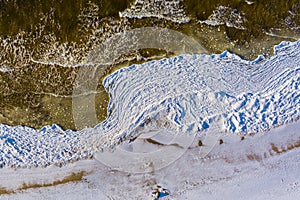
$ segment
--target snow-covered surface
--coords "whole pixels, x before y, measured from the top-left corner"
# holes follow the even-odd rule
[[[200,157],[201,147],[194,145],[178,160],[165,168],[147,174],[133,174],[122,172],[109,168],[94,160],[84,160],[69,164],[61,168],[54,166],[45,168],[19,169],[4,168],[0,169],[0,187],[9,190],[15,190],[21,187],[23,183],[30,184],[51,183],[56,180],[60,180],[74,172],[83,171],[87,174],[81,182],[71,182],[56,186],[30,189],[18,191],[14,194],[0,195],[0,199],[73,199],[151,199],[151,193],[156,190],[157,184],[167,189],[171,194],[160,199],[213,199],[271,199],[300,199],[300,148],[295,147],[300,145],[300,121],[292,124],[280,126],[265,133],[258,134],[253,137],[249,136],[242,140],[237,135],[227,134],[223,135],[224,144],[216,145],[210,153],[204,158]],[[279,149],[272,148],[272,145]]]
[[[104,81],[104,85],[111,98],[108,106],[109,116],[105,121],[94,128],[87,128],[80,131],[65,131],[56,125],[44,127],[40,130],[19,126],[13,127],[0,124],[0,166],[29,167],[46,166],[54,164],[65,164],[71,161],[88,158],[100,149],[117,145],[122,140],[137,137],[142,131],[151,129],[156,130],[164,129],[172,133],[187,135],[200,135],[206,130],[215,129],[233,134],[252,135],[286,123],[290,123],[299,119],[300,103],[300,92],[299,88],[300,78],[300,41],[295,42],[284,42],[274,47],[275,55],[269,59],[265,59],[261,56],[253,61],[247,61],[227,51],[221,54],[213,55],[183,55],[168,59],[150,62],[121,69],[110,75]]]

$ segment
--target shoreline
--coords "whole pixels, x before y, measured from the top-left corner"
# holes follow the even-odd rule
[[[246,137],[243,141],[237,136],[224,134],[222,138],[225,143],[216,145],[208,155],[203,158],[199,157],[200,147],[195,143],[182,157],[170,165],[160,170],[149,173],[141,174],[133,174],[117,171],[108,167],[93,159],[89,160],[82,160],[60,167],[52,166],[44,168],[20,169],[14,169],[4,168],[0,169],[0,188],[15,192],[8,195],[0,195],[0,199],[4,198],[25,198],[32,199],[36,198],[40,195],[50,197],[50,199],[54,199],[56,191],[61,190],[67,191],[67,188],[74,187],[74,193],[68,193],[63,199],[92,199],[98,195],[104,198],[124,199],[144,197],[150,196],[156,185],[161,185],[166,188],[171,192],[170,199],[187,197],[196,199],[200,193],[208,199],[213,199],[221,193],[230,197],[244,195],[251,198],[252,191],[248,189],[255,186],[258,183],[255,181],[259,176],[260,182],[265,187],[256,193],[258,199],[272,196],[276,200],[276,194],[281,193],[288,189],[300,173],[285,174],[285,170],[296,170],[300,160],[300,130],[300,121],[291,124],[280,126],[258,136],[252,137]],[[75,182],[71,181],[53,186],[50,184],[56,183],[66,177],[81,172],[85,172],[81,180]],[[294,187],[291,192],[296,195],[300,196],[300,187]],[[38,185],[35,188],[21,189],[24,184],[29,186],[32,185]],[[272,180],[269,185],[263,183],[270,179],[275,179],[279,182]],[[133,183],[142,186],[137,188],[133,191]],[[118,188],[118,192],[114,193],[112,188]],[[238,188],[243,193],[236,193]],[[86,187],[93,184],[92,188]],[[294,145],[295,148],[289,148]],[[267,193],[270,191],[275,193]],[[248,181],[241,181],[244,179]],[[235,187],[228,187],[231,185]]]

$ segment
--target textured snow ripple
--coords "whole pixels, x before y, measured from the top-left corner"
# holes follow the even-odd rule
[[[105,79],[104,85],[111,94],[111,101],[109,105],[110,115],[107,120],[105,128],[122,130],[122,134],[127,136],[144,123],[150,123],[149,119],[156,123],[166,120],[168,126],[182,132],[199,131],[208,127],[217,120],[222,120],[223,129],[234,132],[256,133],[284,123],[298,119],[300,106],[299,99],[300,60],[298,47],[299,43],[292,44],[283,42],[275,50],[277,55],[263,62],[260,57],[253,61],[246,61],[228,52],[217,55],[184,55],[169,59],[155,61],[140,65],[134,65],[128,68],[119,70]]]
[[[218,129],[238,134],[254,134],[282,124],[298,120],[300,111],[300,41],[292,43],[284,42],[274,48],[275,55],[269,59],[265,59],[261,56],[253,61],[246,61],[235,55],[228,52],[216,55],[183,55],[168,59],[150,62],[121,69],[108,76],[103,83],[110,96],[110,102],[108,106],[109,115],[106,120],[94,128],[84,129],[80,131],[64,131],[55,125],[45,127],[40,130],[20,126],[14,127],[0,124],[0,166],[20,166],[24,167],[45,166],[52,164],[63,164],[67,162],[92,156],[94,152],[102,148],[113,146],[123,139],[134,137],[144,130],[165,128],[184,134],[200,134],[203,129],[216,128],[214,124],[223,125]]]

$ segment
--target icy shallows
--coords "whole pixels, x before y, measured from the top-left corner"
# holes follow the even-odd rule
[[[139,65],[134,65],[117,71],[106,78],[103,83],[111,98],[108,106],[109,114],[106,120],[93,128],[89,128],[78,131],[65,131],[55,125],[45,127],[40,130],[19,126],[14,127],[0,124],[0,166],[29,167],[47,166],[54,164],[64,164],[71,161],[87,158],[100,149],[114,146],[121,140],[136,136],[143,130],[150,127],[156,129],[165,128],[173,130],[182,134],[201,134],[204,129],[216,128],[235,134],[255,134],[299,119],[300,105],[300,41],[295,42],[283,42],[274,48],[275,55],[269,59],[259,56],[255,61],[246,61],[235,55],[228,52],[215,55],[182,55],[172,58],[149,62]]]

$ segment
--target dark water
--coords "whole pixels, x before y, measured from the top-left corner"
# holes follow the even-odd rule
[[[0,2],[0,122],[12,125],[25,125],[39,128],[45,125],[56,123],[67,129],[75,129],[72,114],[72,94],[74,81],[81,64],[86,62],[86,58],[93,49],[114,34],[135,28],[144,27],[160,27],[167,28],[181,32],[196,40],[210,53],[221,53],[226,49],[247,59],[254,59],[260,54],[271,57],[273,46],[283,40],[294,41],[300,39],[300,4],[298,0],[288,1],[279,0],[251,1],[238,0],[208,1],[187,0],[179,1],[178,7],[172,9],[164,7],[164,3],[147,0],[136,3],[132,0],[95,0],[91,1],[81,0],[77,1],[67,0],[56,1],[52,0],[11,0]],[[105,76],[118,68],[153,59],[158,59],[174,55],[174,52],[166,52],[156,49],[141,49],[116,59],[115,63],[105,69]],[[95,107],[100,122],[106,118],[106,109],[109,98],[101,85],[102,78],[99,82]],[[122,12],[135,4],[135,13],[140,13],[139,8],[144,8],[154,15],[150,17],[136,18],[120,17],[119,12]],[[189,18],[183,23],[178,22],[183,18]],[[165,8],[164,14],[159,12]]]

